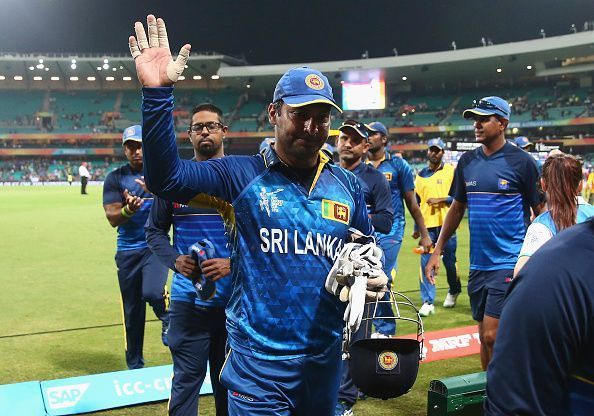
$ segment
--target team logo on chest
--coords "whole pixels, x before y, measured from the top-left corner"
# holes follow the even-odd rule
[[[392,179],[392,173],[390,172],[383,172],[384,175],[387,180],[387,181],[391,181]]]
[[[504,179],[499,178],[498,181],[498,189],[503,190],[508,190],[509,188],[509,181]]]
[[[276,195],[285,189],[278,189],[274,191],[268,192],[265,187],[261,187],[259,203],[260,211],[263,212],[265,211],[270,218],[271,213],[279,212],[279,207],[283,206],[284,201]]]
[[[349,224],[350,216],[350,210],[348,206],[344,204],[326,199],[322,199],[322,217],[328,219],[346,224]]]

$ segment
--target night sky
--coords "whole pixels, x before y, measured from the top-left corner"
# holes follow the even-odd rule
[[[391,56],[395,47],[400,55],[436,51],[449,49],[453,39],[459,48],[480,46],[481,36],[491,38],[494,44],[536,38],[543,27],[548,36],[567,34],[573,22],[581,31],[585,20],[594,21],[594,2],[590,0],[448,0],[430,1],[368,0],[268,1],[229,0],[211,1],[147,0],[141,1],[115,0],[0,0],[0,51],[21,52],[127,52],[127,37],[132,34],[134,20],[144,20],[150,11],[165,19],[174,55],[185,42],[191,43],[194,51],[214,51],[244,58],[254,64],[310,62],[359,58],[366,49],[370,57]]]

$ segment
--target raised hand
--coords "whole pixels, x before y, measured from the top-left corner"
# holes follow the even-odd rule
[[[149,36],[147,41],[147,36],[142,22],[135,22],[134,26],[136,37],[132,36],[129,37],[129,46],[131,54],[135,61],[138,78],[143,87],[170,87],[176,82],[183,71],[190,54],[191,44],[186,44],[182,47],[176,60],[173,61],[169,46],[165,24],[162,18],[156,19],[154,15],[147,15],[147,24]]]

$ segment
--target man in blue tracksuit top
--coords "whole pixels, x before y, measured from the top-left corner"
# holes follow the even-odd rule
[[[406,206],[414,220],[420,236],[419,246],[423,247],[427,254],[430,250],[433,244],[426,229],[423,217],[414,192],[414,174],[409,164],[402,158],[392,156],[386,149],[388,142],[388,129],[380,122],[376,121],[368,124],[370,146],[368,154],[367,163],[371,164],[385,176],[390,186],[394,211],[394,220],[391,230],[385,233],[378,233],[379,244],[384,252],[385,258],[385,272],[391,281],[392,271],[397,269],[397,259],[403,239],[405,224],[404,206]],[[391,319],[376,319],[374,323],[378,333],[386,336],[395,335],[395,321]],[[393,313],[388,303],[380,303],[377,315],[382,316],[393,317]],[[382,300],[388,300],[387,296]]]
[[[256,415],[332,415],[337,398],[340,369],[341,337],[345,304],[324,289],[326,277],[353,227],[368,236],[373,232],[359,183],[353,174],[332,164],[329,156],[320,150],[329,135],[331,108],[339,108],[334,101],[328,79],[318,71],[306,67],[290,69],[277,83],[273,101],[268,107],[269,122],[275,127],[275,146],[256,156],[232,156],[201,162],[183,161],[178,157],[173,126],[173,85],[182,70],[189,53],[189,45],[184,45],[176,62],[172,61],[166,38],[161,39],[152,33],[166,33],[163,21],[149,15],[148,20],[150,43],[140,22],[135,23],[136,36],[129,39],[139,79],[143,87],[143,140],[147,186],[160,197],[189,205],[206,198],[228,201],[234,209],[225,216],[230,222],[232,295],[226,310],[229,352],[220,376],[221,382],[229,391],[229,413]]]
[[[491,96],[474,101],[473,107],[464,111],[463,116],[474,120],[475,139],[481,146],[462,155],[455,170],[450,194],[454,199],[446,216],[434,251],[425,268],[425,274],[430,283],[435,284],[434,276],[439,268],[440,256],[445,245],[460,223],[467,206],[470,238],[470,270],[468,284],[468,291],[473,317],[478,323],[481,346],[481,364],[485,370],[492,355],[505,293],[513,276],[513,272],[529,223],[531,207],[538,216],[541,209],[542,198],[537,189],[538,171],[535,161],[529,154],[506,141],[504,136],[511,114],[511,109],[507,101],[499,97]]]
[[[149,247],[174,274],[171,289],[170,323],[168,339],[173,361],[173,375],[168,411],[170,416],[195,416],[198,411],[198,395],[206,374],[207,361],[210,365],[210,378],[215,397],[216,415],[227,415],[227,390],[220,385],[218,377],[224,361],[227,336],[225,325],[225,309],[231,294],[231,278],[226,276],[230,273],[229,250],[223,221],[217,209],[222,212],[232,208],[227,203],[214,207],[197,207],[166,201],[156,196],[145,231]],[[188,134],[194,149],[195,160],[200,161],[224,157],[223,140],[228,127],[224,126],[222,110],[212,104],[202,104],[194,107]],[[211,299],[204,300],[199,297],[192,283],[191,275],[201,270],[208,279],[216,280],[216,291]],[[205,239],[213,243],[215,250],[213,258],[204,261],[199,265],[187,254],[190,245]],[[173,224],[173,248],[169,243],[168,233]]]
[[[346,120],[339,128],[340,133],[336,140],[336,149],[339,155],[340,166],[354,173],[358,178],[364,193],[370,219],[374,228],[377,232],[386,233],[390,231],[394,217],[394,212],[389,185],[384,175],[369,164],[362,163],[362,158],[367,152],[369,148],[369,138],[368,131],[365,125],[354,120]],[[358,390],[354,384],[350,374],[348,363],[343,360],[341,382],[338,400],[335,410],[335,416],[353,414],[351,409],[357,400]],[[355,336],[366,336],[363,331],[359,331]]]
[[[594,252],[594,219],[565,229],[546,243],[535,253],[512,282],[506,296],[497,336],[493,358],[488,367],[485,412],[487,416],[512,415],[545,415],[564,416],[591,415],[594,407],[594,282],[592,271]]]
[[[129,369],[135,369],[144,367],[143,348],[146,302],[150,304],[158,318],[162,321],[162,341],[167,346],[168,311],[167,313],[168,296],[166,286],[168,271],[151,252],[147,245],[144,228],[153,200],[153,195],[146,190],[142,177],[143,165],[141,142],[142,138],[141,126],[136,125],[125,129],[123,136],[124,151],[129,163],[109,173],[104,181],[103,196],[103,204],[107,219],[112,226],[118,228],[117,249],[115,259],[118,270],[118,278],[121,295],[125,334],[125,350],[126,362]]]

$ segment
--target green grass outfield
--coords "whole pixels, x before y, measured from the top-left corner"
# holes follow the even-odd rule
[[[59,186],[55,187],[0,187],[0,281],[3,312],[0,316],[0,349],[2,356],[0,371],[0,385],[32,380],[47,380],[126,369],[118,287],[114,259],[116,234],[105,218],[101,201],[101,187],[90,186],[88,196],[82,196],[78,187]],[[429,380],[480,371],[479,357],[475,356],[421,364],[418,380],[410,393],[400,398],[387,401],[371,399],[359,402],[354,408],[356,415],[425,415]],[[414,302],[420,302],[418,287],[419,256],[411,252],[416,242],[410,237],[412,221],[409,217],[405,240],[399,256],[399,270],[396,287],[409,295]],[[427,331],[473,324],[467,295],[464,289],[457,307],[449,311],[438,306],[437,313],[424,321]],[[147,366],[170,364],[169,350],[160,343],[160,323],[156,321],[152,311],[148,311],[145,341],[145,358]],[[98,413],[106,415],[166,415],[166,402]],[[468,271],[468,232],[465,222],[458,232],[459,271],[465,287]],[[205,396],[200,403],[200,415],[214,415],[213,398]],[[447,293],[443,267],[438,286],[437,306],[441,304]]]

